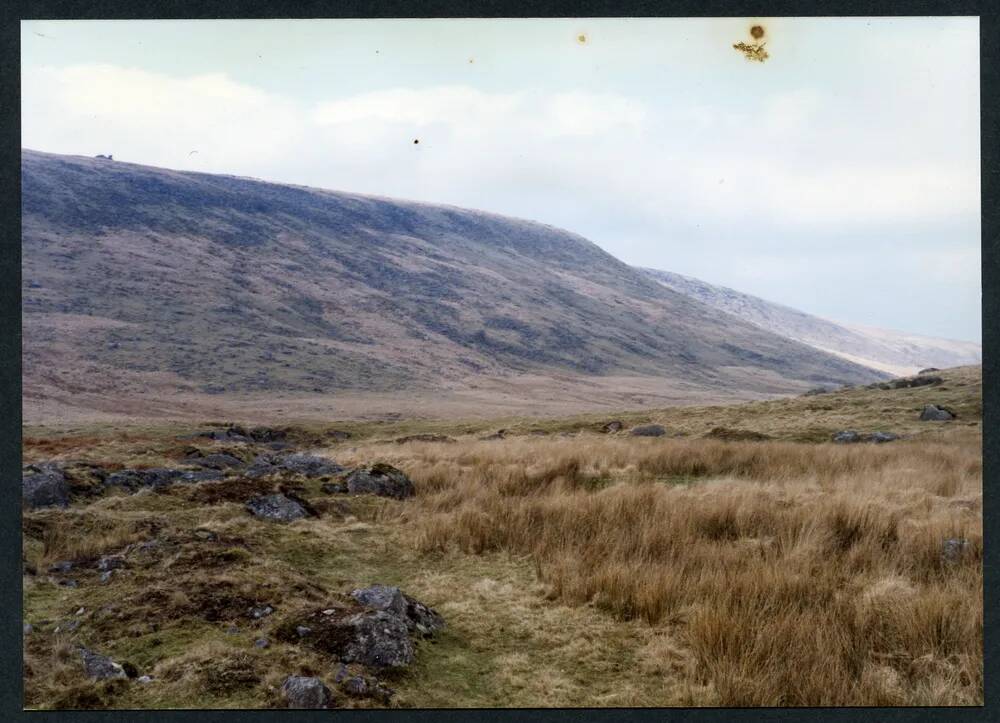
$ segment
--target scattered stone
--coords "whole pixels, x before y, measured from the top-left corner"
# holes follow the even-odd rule
[[[891,442],[900,439],[900,436],[894,433],[886,432],[875,432],[865,436],[866,437],[865,441],[875,443],[877,444]]]
[[[402,471],[388,464],[378,463],[373,465],[356,469],[347,476],[346,482],[349,494],[373,494],[398,499],[402,499],[413,496],[415,492],[413,483]]]
[[[113,576],[114,571],[110,570],[101,573],[100,578],[100,582],[103,584],[107,584]]]
[[[769,435],[749,430],[732,429],[724,427],[715,427],[703,436],[706,438],[728,441],[766,441],[772,439]]]
[[[944,540],[942,544],[942,551],[941,555],[942,561],[948,564],[955,564],[959,562],[968,550],[969,544],[968,540],[961,538],[952,538]]]
[[[327,494],[348,493],[348,485],[344,482],[339,482],[337,483],[325,483],[321,485],[321,491]]]
[[[221,470],[244,466],[244,461],[228,453],[213,453],[203,456],[189,456],[183,461],[196,466],[217,470]]]
[[[147,684],[152,682],[153,678],[148,675],[144,675],[137,678],[137,682],[143,684]]]
[[[900,439],[898,434],[887,432],[875,432],[862,434],[854,430],[845,430],[836,433],[832,436],[832,440],[836,443],[886,443]]]
[[[148,469],[139,469],[125,470],[108,475],[105,481],[105,485],[121,487],[133,492],[145,487],[160,488],[168,486],[184,478],[185,474],[184,470],[165,468],[150,468]]]
[[[326,436],[338,442],[341,441],[345,441],[351,438],[351,434],[348,432],[340,430],[331,430],[326,433]]]
[[[301,625],[296,627],[296,634],[301,638],[305,637],[311,634],[312,629],[306,626]]]
[[[892,380],[889,384],[892,389],[911,388],[924,386],[941,384],[944,380],[938,376],[922,375],[917,376]]]
[[[124,679],[128,677],[126,672],[122,665],[110,659],[109,657],[92,652],[82,647],[78,647],[82,659],[85,671],[88,677],[99,680],[108,679]]]
[[[82,615],[86,612],[84,607],[79,607],[75,614],[78,616]]]
[[[240,631],[238,627],[234,624],[228,627],[226,631],[227,634],[238,634]]]
[[[29,508],[49,507],[67,507],[70,499],[70,486],[64,472],[53,463],[26,466],[22,478],[22,498]]]
[[[937,405],[930,404],[925,406],[921,413],[920,418],[921,421],[949,421],[958,417],[950,409]]]
[[[75,563],[69,560],[63,560],[55,563],[48,568],[49,573],[67,573],[74,569]]]
[[[123,555],[111,555],[100,558],[97,565],[97,570],[105,572],[126,567],[126,562]]]
[[[305,709],[324,709],[330,706],[333,700],[333,695],[329,688],[318,678],[301,676],[289,676],[283,684],[281,690],[288,703],[288,708]]]
[[[368,691],[368,686],[366,680],[360,676],[352,676],[343,681],[341,686],[345,693],[354,697],[367,697]]]
[[[288,522],[305,517],[308,513],[302,504],[282,494],[274,494],[265,496],[255,496],[246,503],[246,508],[256,517],[270,521],[283,522]]]
[[[53,633],[73,633],[80,627],[81,621],[74,619],[61,622],[53,629]]]
[[[329,459],[305,453],[295,453],[282,455],[264,454],[257,456],[246,471],[246,475],[251,478],[258,478],[273,475],[286,475],[291,474],[300,475],[310,478],[329,476],[345,471],[344,467]]]
[[[57,582],[58,585],[70,588],[78,588],[78,582],[74,579],[62,579]]]
[[[23,635],[27,635],[33,632],[33,626],[29,623],[24,623],[23,626]]]
[[[630,430],[630,436],[655,437],[665,436],[666,430],[663,426],[656,424],[651,424],[634,427]]]
[[[274,612],[273,608],[269,604],[264,606],[251,608],[250,610],[251,616],[255,619],[259,619],[266,617],[270,615]]]
[[[497,440],[506,438],[508,435],[508,430],[504,429],[499,429],[494,433],[478,438],[481,440]]]
[[[254,646],[261,649],[269,647],[270,643],[266,638],[259,638],[254,641]]]
[[[940,369],[933,367],[930,367],[922,369],[918,372],[918,375],[921,375],[929,373],[936,372],[940,371]]]
[[[600,427],[600,432],[606,434],[611,434],[623,431],[624,425],[620,420],[611,420]]]

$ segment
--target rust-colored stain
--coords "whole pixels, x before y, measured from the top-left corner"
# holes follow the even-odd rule
[[[749,32],[752,42],[746,42],[742,41],[734,44],[733,48],[743,53],[748,60],[755,61],[763,63],[769,56],[765,48],[766,42],[761,42],[767,33],[763,25],[755,24],[750,27]]]

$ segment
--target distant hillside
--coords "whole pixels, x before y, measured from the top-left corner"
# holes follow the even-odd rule
[[[113,161],[26,151],[22,152],[24,381],[25,399],[73,403],[82,396],[111,409],[115,399],[173,394],[335,394],[347,391],[413,393],[417,390],[463,389],[473,379],[545,374],[573,380],[615,375],[667,380],[693,391],[775,393],[797,391],[809,385],[868,382],[878,377],[871,370],[779,336],[663,286],[577,235],[537,223],[475,211],[269,183],[243,178],[166,170]]]
[[[940,368],[979,364],[982,357],[981,344],[928,337],[885,330],[838,324],[761,298],[671,272],[651,269],[641,270],[666,287],[774,333],[867,366],[897,375],[906,375],[931,366]]]

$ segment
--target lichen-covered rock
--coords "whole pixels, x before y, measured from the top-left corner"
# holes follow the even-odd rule
[[[26,467],[22,476],[22,497],[26,505],[31,508],[48,507],[54,506],[61,507],[68,506],[70,498],[70,485],[63,471],[53,463],[34,465]]]
[[[79,650],[84,667],[85,672],[88,677],[98,680],[111,679],[124,679],[128,677],[125,668],[120,664],[105,656],[80,647]]]
[[[341,657],[344,662],[356,662],[376,668],[400,668],[408,666],[413,660],[414,651],[405,621],[398,616],[386,611],[361,612],[345,619],[345,626],[352,631]]]
[[[619,432],[624,428],[624,424],[619,420],[611,420],[600,427],[600,432],[606,434],[611,434]]]
[[[290,676],[283,683],[281,691],[288,704],[288,708],[303,709],[324,709],[329,707],[333,700],[333,695],[329,688],[318,678],[302,676]]]
[[[282,494],[272,494],[272,495],[252,497],[246,504],[246,508],[257,518],[278,522],[289,522],[307,516],[307,511],[300,503]]]
[[[666,435],[666,430],[663,426],[656,424],[650,424],[635,427],[630,430],[630,434],[633,436],[650,437],[658,437]]]
[[[369,466],[356,469],[349,474],[345,480],[350,494],[371,494],[398,499],[402,499],[413,496],[415,492],[413,483],[402,471],[390,465],[379,463]]]

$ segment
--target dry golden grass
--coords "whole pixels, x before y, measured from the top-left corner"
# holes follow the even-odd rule
[[[621,618],[636,618],[673,630],[683,646],[670,673],[694,685],[711,685],[721,705],[962,705],[982,702],[982,589],[981,456],[978,432],[957,429],[932,441],[856,446],[690,440],[520,438],[506,441],[362,447],[354,454],[387,458],[407,469],[418,486],[418,499],[402,513],[415,545],[427,555],[454,549],[473,554],[507,552],[531,555],[551,597],[572,604],[593,604]],[[942,542],[950,537],[969,540],[965,555],[955,564],[942,559]]]

